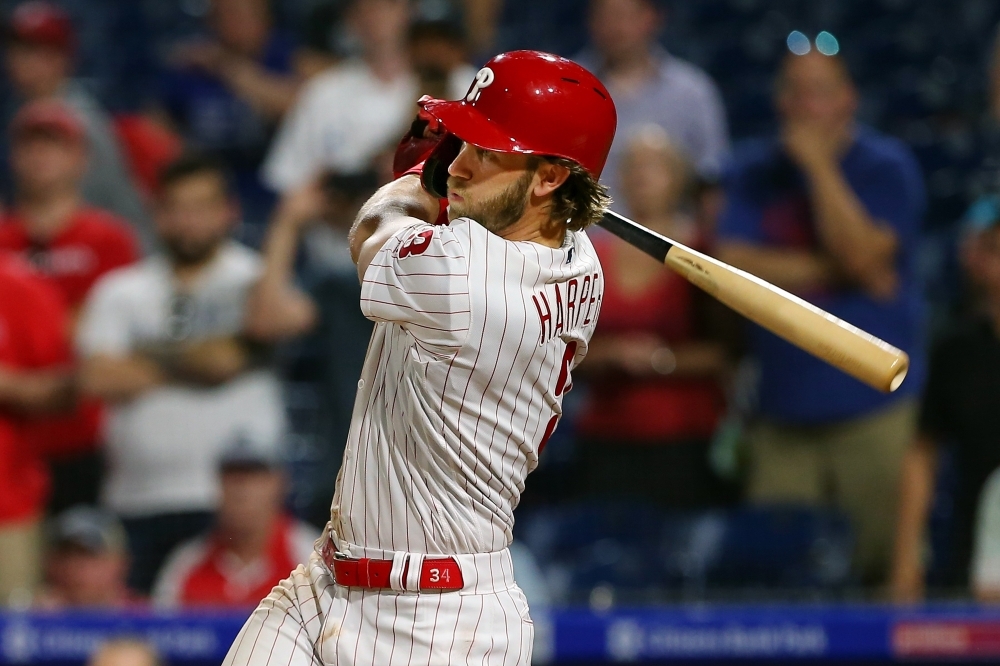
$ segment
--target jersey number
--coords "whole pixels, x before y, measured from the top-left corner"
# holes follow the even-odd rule
[[[577,348],[577,341],[572,341],[567,344],[561,364],[560,373],[559,373],[555,389],[555,396],[561,396],[564,392],[568,392],[572,387],[570,375],[570,367],[575,356]]]
[[[570,375],[570,367],[575,356],[577,348],[577,341],[572,341],[567,344],[561,363],[560,370],[555,388],[555,395],[560,396],[569,391],[572,387]],[[550,419],[547,425],[539,445],[538,453],[540,455],[554,432],[559,420],[559,415],[555,414]]]
[[[400,247],[398,255],[400,259],[413,255],[419,255],[424,253],[430,246],[430,241],[433,236],[433,230],[426,230],[412,236]]]

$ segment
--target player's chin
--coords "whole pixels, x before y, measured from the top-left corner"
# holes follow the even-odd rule
[[[462,217],[467,217],[467,207],[460,202],[458,202],[450,198],[447,211],[449,220],[452,221]]]

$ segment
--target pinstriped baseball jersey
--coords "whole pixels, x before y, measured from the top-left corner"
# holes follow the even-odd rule
[[[360,380],[350,434],[332,506],[332,525],[342,541],[370,548],[440,554],[495,552],[511,542],[514,511],[528,475],[562,414],[562,398],[571,385],[571,371],[584,357],[602,304],[603,276],[595,250],[584,232],[568,232],[561,248],[505,240],[469,219],[459,219],[444,227],[417,223],[395,234],[376,255],[363,278],[361,306],[366,316],[377,322]]]

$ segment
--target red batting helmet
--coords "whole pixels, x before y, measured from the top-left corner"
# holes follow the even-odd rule
[[[459,101],[427,100],[420,102],[424,109],[439,120],[447,132],[482,149],[500,152],[514,152],[566,158],[579,164],[597,179],[601,175],[613,139],[617,122],[615,106],[606,88],[593,74],[574,62],[554,55],[535,51],[514,51],[495,56],[477,74],[466,96]]]

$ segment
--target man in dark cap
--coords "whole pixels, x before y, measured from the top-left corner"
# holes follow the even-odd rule
[[[154,603],[159,606],[238,605],[253,606],[287,575],[288,571],[308,561],[319,532],[291,518],[284,509],[286,478],[283,461],[276,447],[258,447],[245,438],[239,437],[226,449],[220,461],[221,498],[214,528],[200,537],[182,544],[167,559],[154,588]]]
[[[53,520],[49,538],[49,553],[46,565],[47,586],[37,600],[39,606],[53,608],[97,607],[118,608],[135,604],[136,600],[128,590],[126,583],[129,562],[127,540],[124,528],[114,515],[99,509],[81,505],[67,510]]]

